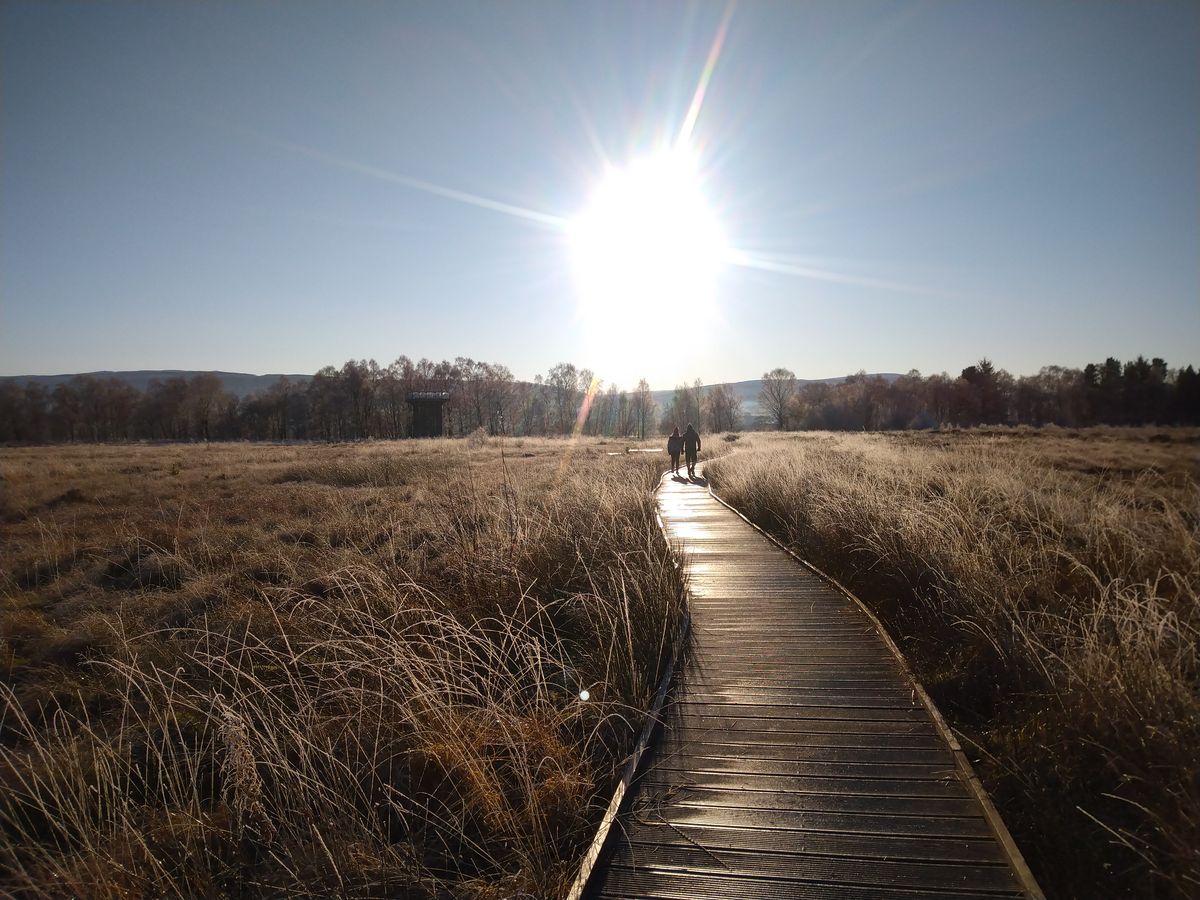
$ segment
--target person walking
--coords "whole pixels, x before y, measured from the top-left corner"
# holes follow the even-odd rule
[[[683,450],[684,440],[676,426],[668,439],[667,446],[667,451],[671,459],[673,474],[677,476],[680,463],[680,456]]]
[[[688,474],[690,478],[695,478],[695,470],[698,454],[701,448],[701,441],[699,435],[691,423],[688,423],[683,438],[684,448]]]

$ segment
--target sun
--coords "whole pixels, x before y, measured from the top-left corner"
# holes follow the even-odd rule
[[[694,154],[685,146],[676,146],[631,162],[627,167],[610,169],[594,191],[585,209],[567,224],[567,238],[582,311],[593,328],[625,329],[647,318],[673,313],[699,315],[713,308],[717,278],[729,255],[719,223],[703,192],[703,181]]]

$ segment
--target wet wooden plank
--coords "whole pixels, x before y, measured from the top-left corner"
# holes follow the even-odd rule
[[[745,850],[792,853],[813,856],[834,856],[852,860],[865,869],[884,861],[1006,867],[1005,859],[997,846],[990,840],[870,834],[864,835],[815,831],[803,832],[684,823],[658,823],[634,821],[629,824],[625,837],[628,843],[670,846],[701,846],[712,849]]]
[[[898,782],[948,781],[959,784],[952,761],[948,759],[940,763],[916,762],[874,761],[857,758],[850,761],[775,759],[737,755],[719,755],[725,747],[692,745],[685,759],[663,755],[655,760],[655,768],[670,769],[694,776],[732,774],[794,777],[874,779]],[[681,765],[691,767],[679,769]]]
[[[694,702],[690,700],[673,705],[673,712],[682,718],[695,717],[747,720],[778,719],[866,720],[876,722],[925,722],[924,709],[911,703],[892,702],[872,705],[858,704],[851,706],[833,702],[806,705],[773,703],[747,704],[728,702]]]
[[[788,719],[770,718],[738,718],[703,715],[680,715],[674,720],[678,723],[671,736],[678,737],[685,733],[706,733],[734,743],[763,742],[805,743],[806,739],[800,735],[855,735],[855,743],[860,743],[864,737],[874,738],[865,746],[939,746],[940,737],[928,723],[920,722],[852,720],[846,717]],[[912,742],[913,737],[932,740],[934,744],[928,744],[923,740]]]
[[[707,731],[692,737],[686,735],[661,741],[660,750],[662,756],[673,758],[689,756],[722,756],[735,759],[779,761],[801,761],[870,764],[880,763],[891,764],[903,763],[954,766],[953,760],[947,748],[936,744],[926,747],[899,746],[889,743],[872,747],[857,745],[836,735],[809,735],[802,744],[792,741],[769,743],[752,741],[738,744],[722,739],[722,735]]]
[[[652,835],[639,835],[628,842],[628,852],[613,864],[635,868],[642,864],[655,869],[714,875],[750,873],[765,877],[790,878],[800,874],[806,879],[824,883],[910,889],[957,890],[1013,895],[1012,879],[1003,863],[951,863],[886,859],[873,859],[868,867],[858,859],[798,852],[737,849],[717,844],[664,843],[654,840]]]
[[[839,785],[826,786],[825,790],[754,789],[747,785],[736,783],[729,787],[703,787],[690,778],[676,779],[664,772],[651,779],[641,779],[639,789],[673,806],[740,809],[759,811],[826,812],[876,817],[910,817],[926,823],[931,819],[974,819],[981,815],[973,799],[963,795],[935,797],[876,793],[864,794],[852,792]],[[888,822],[899,831],[916,834],[909,828],[914,823]],[[963,834],[975,834],[977,825],[971,823],[959,823]],[[730,779],[740,783],[744,779]]]
[[[845,709],[896,709],[917,708],[910,694],[895,693],[889,694],[879,690],[856,690],[830,687],[804,690],[792,688],[772,691],[763,689],[727,689],[723,691],[705,691],[699,688],[690,697],[701,706],[734,705],[747,709],[776,710],[794,708],[815,708],[836,706]]]
[[[939,751],[945,747],[938,734],[931,732],[924,734],[908,734],[892,732],[878,732],[850,731],[846,723],[809,722],[804,731],[792,730],[761,731],[719,728],[709,725],[690,727],[674,727],[664,741],[665,746],[685,745],[692,742],[719,743],[734,748],[737,755],[755,755],[744,748],[791,748],[795,750],[811,748],[846,748],[890,750],[900,752],[919,750]]]
[[[684,769],[674,767],[683,763],[679,760],[665,760],[656,765],[651,777],[641,779],[649,788],[683,784],[690,789],[766,792],[774,794],[826,794],[843,796],[968,798],[964,788],[953,776],[922,780],[858,774],[819,775],[811,773],[792,774],[753,772],[724,769],[715,771],[699,760],[690,757],[686,762],[692,768]]]
[[[658,502],[667,536],[683,553],[691,598],[692,642],[654,752],[632,791],[632,800],[588,886],[588,896],[730,900],[735,897],[909,900],[920,898],[1039,896],[1022,882],[983,805],[966,782],[949,746],[887,642],[879,635],[869,615],[854,602],[756,532],[699,486],[665,479]]]
[[[720,875],[684,872],[663,868],[629,868],[612,865],[606,875],[603,897],[609,898],[660,898],[664,900],[730,900],[734,898],[753,898],[757,900],[930,900],[979,900],[1015,895],[948,888],[934,892],[926,889],[887,888],[869,884],[837,884],[807,879],[801,871],[790,877],[763,877],[750,872],[728,873]]]
[[[840,689],[857,690],[876,688],[902,693],[908,697],[916,696],[914,691],[898,687],[894,671],[872,674],[855,671],[840,673],[817,668],[808,671],[792,666],[787,676],[775,675],[753,672],[740,675],[722,674],[720,678],[710,677],[718,674],[716,669],[694,668],[683,676],[677,686],[684,683],[688,690],[698,694],[713,690],[731,690],[747,688],[770,690]]]

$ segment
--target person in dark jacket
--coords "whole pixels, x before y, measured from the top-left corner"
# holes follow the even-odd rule
[[[668,439],[667,446],[667,451],[671,459],[673,474],[678,475],[678,470],[680,463],[680,456],[683,450],[684,440],[676,426]]]
[[[691,423],[688,423],[683,438],[684,448],[687,467],[689,477],[695,478],[695,470],[698,454],[701,448],[701,442],[700,437]]]

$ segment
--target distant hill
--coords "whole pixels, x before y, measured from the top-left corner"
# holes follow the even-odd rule
[[[219,377],[225,389],[239,397],[244,397],[267,389],[281,378],[286,377],[291,383],[306,383],[312,378],[312,374],[269,374],[261,375],[215,371],[211,372],[178,370],[140,370],[136,371],[102,371],[72,374],[42,375],[0,376],[0,383],[41,384],[50,389],[61,383],[67,382],[81,374],[101,379],[116,378],[144,392],[152,380],[165,381],[175,377],[189,378],[202,374],[214,374]]]
[[[753,416],[760,413],[758,398],[763,383],[760,379],[729,383],[741,401],[743,414]],[[674,389],[652,391],[653,398],[661,409],[670,404],[674,393]],[[839,384],[845,381],[846,375],[820,379],[809,379],[797,378],[797,385],[803,385],[809,383]],[[867,376],[871,378],[879,377],[890,383],[901,376],[895,373],[874,373]],[[717,385],[705,385],[711,387]]]

